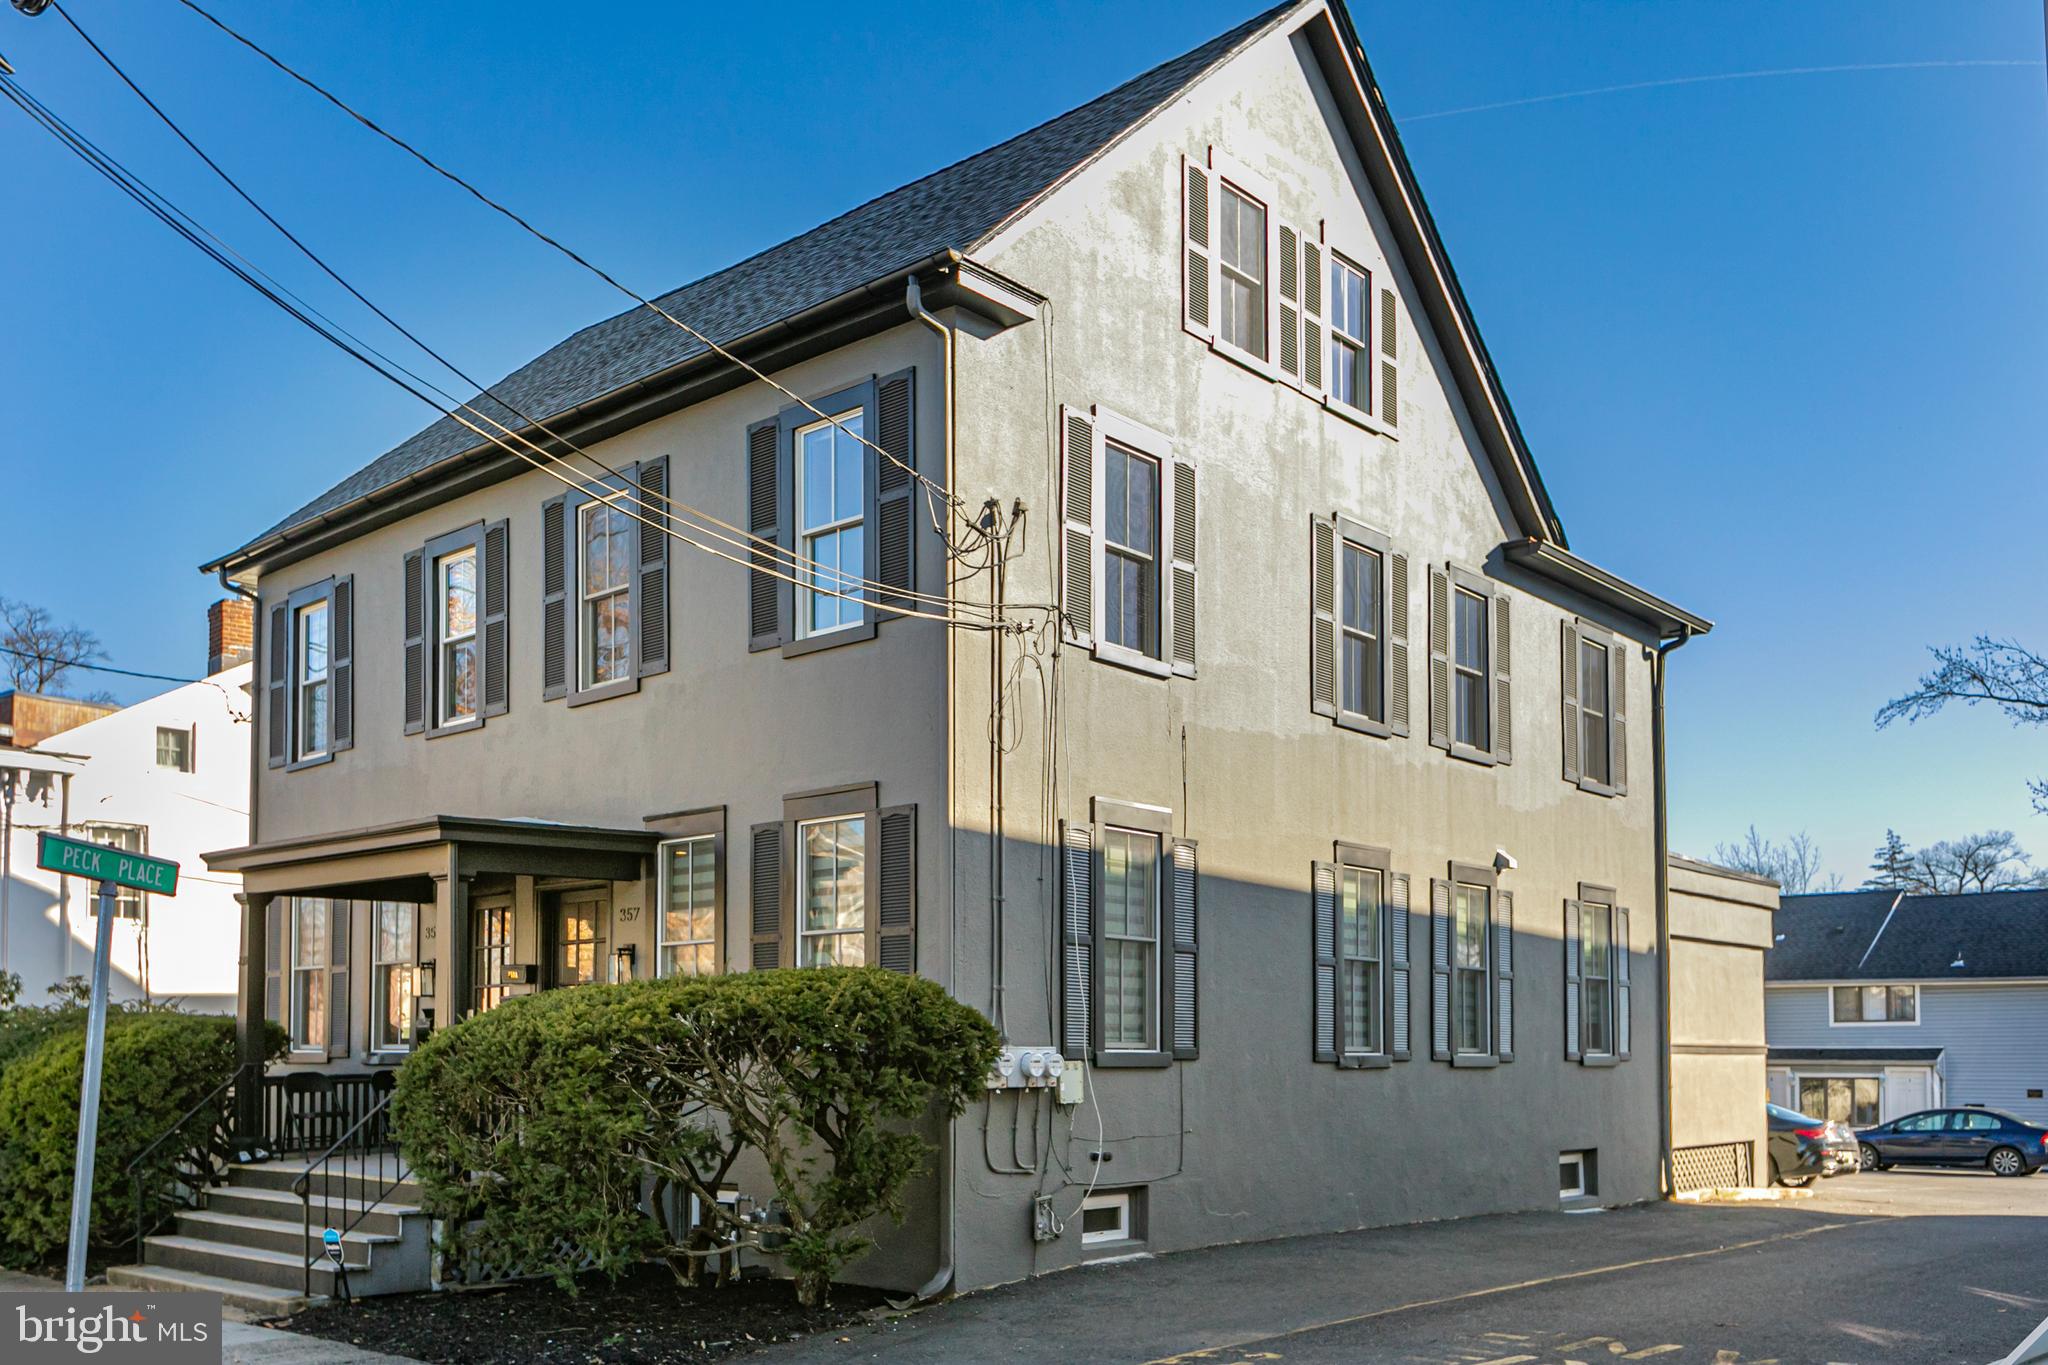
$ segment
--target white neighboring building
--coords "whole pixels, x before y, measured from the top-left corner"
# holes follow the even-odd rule
[[[6,868],[0,883],[0,969],[21,976],[23,1003],[44,1003],[49,988],[69,976],[89,976],[97,925],[92,885],[36,868],[38,834],[58,830],[176,861],[181,871],[175,897],[122,891],[112,937],[112,999],[171,1001],[191,1010],[230,1013],[235,1008],[241,878],[207,871],[202,853],[248,842],[249,822],[251,678],[245,602],[220,602],[210,609],[209,676],[50,737],[29,750],[0,747],[0,800],[5,802]]]

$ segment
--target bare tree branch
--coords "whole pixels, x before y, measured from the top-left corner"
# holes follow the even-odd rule
[[[1752,824],[1742,842],[1735,844],[1717,844],[1713,856],[1715,862],[1738,871],[1771,878],[1779,883],[1782,893],[1788,895],[1838,891],[1844,887],[1838,874],[1821,875],[1821,856],[1810,836],[1802,830],[1781,844],[1765,839]]]
[[[76,665],[106,659],[106,654],[94,632],[79,626],[60,626],[46,608],[0,598],[0,660],[4,660],[11,685],[20,692],[53,693]]]
[[[1953,700],[1968,705],[1988,704],[1996,707],[2017,725],[2048,725],[2048,659],[2014,642],[1980,635],[1967,647],[1931,647],[1938,666],[1922,677],[1912,691],[1885,704],[1874,716],[1879,730],[1901,719],[1910,724],[1935,714]],[[2048,814],[2048,779],[2028,782],[2035,810]]]

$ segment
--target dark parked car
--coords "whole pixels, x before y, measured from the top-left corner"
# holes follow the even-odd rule
[[[1882,1170],[1891,1166],[1923,1165],[1986,1168],[2001,1176],[2030,1175],[2048,1163],[2048,1129],[2004,1114],[1980,1108],[1923,1111],[1859,1130],[1861,1164],[1866,1169]]]
[[[1796,1188],[1810,1183],[1815,1176],[1829,1176],[1859,1167],[1859,1154],[1854,1136],[1841,1126],[1772,1104],[1767,1106],[1769,1134],[1768,1151],[1773,1181]]]

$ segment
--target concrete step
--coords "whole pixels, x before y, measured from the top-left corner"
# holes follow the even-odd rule
[[[197,1237],[174,1234],[150,1236],[144,1240],[143,1264],[269,1286],[276,1290],[304,1293],[307,1282],[306,1256],[298,1253],[238,1245]],[[369,1279],[370,1247],[359,1245],[344,1250],[345,1263],[352,1278]],[[312,1267],[310,1284],[313,1294],[333,1294],[335,1271],[322,1257]]]
[[[286,1189],[232,1186],[214,1187],[206,1192],[206,1209],[210,1211],[274,1220],[299,1226],[303,1218],[301,1199]],[[367,1233],[398,1235],[402,1230],[402,1218],[422,1216],[423,1211],[417,1203],[384,1201],[367,1214],[356,1200],[324,1202],[316,1198],[312,1204],[312,1216],[320,1227],[337,1220],[356,1222],[356,1230]]]
[[[381,1196],[390,1201],[417,1204],[420,1198],[419,1186],[409,1179],[393,1181],[407,1170],[397,1157],[389,1157],[380,1162],[374,1158],[361,1167],[344,1167],[334,1163],[316,1172],[312,1179],[314,1194],[354,1200]],[[259,1188],[289,1191],[306,1169],[307,1162],[281,1160],[255,1163],[240,1163],[229,1166],[229,1183],[236,1188]]]
[[[176,1221],[178,1235],[236,1245],[291,1253],[324,1254],[323,1223],[316,1221],[308,1229],[298,1216],[287,1219],[239,1214],[211,1209],[179,1213]],[[344,1255],[351,1262],[370,1259],[367,1251],[357,1257],[356,1249],[399,1241],[397,1233],[369,1232],[356,1228],[343,1235]]]
[[[309,1300],[295,1290],[283,1290],[273,1286],[156,1265],[128,1265],[108,1268],[108,1284],[115,1289],[152,1290],[163,1292],[196,1291],[220,1294],[225,1306],[259,1318],[286,1316],[306,1306]]]

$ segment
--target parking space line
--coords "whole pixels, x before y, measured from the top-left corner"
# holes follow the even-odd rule
[[[1816,1235],[1888,1219],[1880,1216],[1824,1224],[1752,1240],[1551,1275],[1424,1300],[1418,1300],[1274,1332],[1250,1334],[1226,1345],[1205,1348],[1209,1350],[1238,1350],[1255,1343],[1276,1341],[1371,1321],[1411,1311],[1449,1305],[1507,1293],[1654,1266],[1678,1263],[1810,1238]],[[1144,1365],[1168,1365],[1195,1355],[1193,1351],[1151,1359]],[[1604,1343],[1610,1338],[1600,1337],[1591,1340]]]

